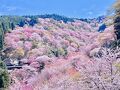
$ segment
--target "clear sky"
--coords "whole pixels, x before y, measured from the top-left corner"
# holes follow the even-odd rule
[[[0,15],[27,15],[31,14],[29,15],[42,14],[57,14],[66,16],[71,17],[85,18],[88,17],[95,17],[105,14],[107,10],[112,4],[115,0],[0,0]]]

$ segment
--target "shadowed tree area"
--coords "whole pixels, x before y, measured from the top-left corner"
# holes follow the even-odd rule
[[[115,4],[113,5],[115,13],[114,23],[115,33],[117,37],[117,39],[120,39],[120,0],[116,0]]]

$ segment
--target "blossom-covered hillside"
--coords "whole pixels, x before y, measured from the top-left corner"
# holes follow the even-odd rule
[[[77,20],[79,21],[65,23],[61,21],[57,21],[52,19],[43,19],[39,18],[39,23],[37,24],[33,27],[18,27],[5,35],[5,49],[3,53],[4,53],[4,60],[8,67],[9,68],[10,66],[17,67],[21,67],[13,69],[11,67],[9,71],[11,80],[9,90],[118,90],[120,82],[119,81],[119,73],[120,67],[119,62],[120,62],[118,58],[115,58],[120,54],[116,52],[118,51],[113,51],[116,53],[112,53],[112,51],[104,45],[114,40],[115,34],[114,36],[113,26],[108,27],[103,33],[100,33],[92,27],[87,23],[82,21]],[[111,71],[114,69],[114,72]]]

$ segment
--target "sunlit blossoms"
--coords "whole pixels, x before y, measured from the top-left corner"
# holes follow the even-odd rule
[[[33,27],[27,28],[20,28],[16,29],[5,35],[5,47],[6,49],[10,48],[11,49],[6,52],[5,52],[7,61],[8,60],[10,60],[10,64],[14,59],[14,62],[18,62],[19,63],[14,63],[15,66],[19,66],[20,64],[21,68],[19,69],[15,69],[10,71],[10,74],[12,81],[11,80],[10,90],[114,90],[112,86],[113,85],[115,89],[116,90],[120,89],[119,86],[119,73],[118,75],[119,69],[119,61],[116,57],[115,59],[116,54],[113,54],[115,55],[109,57],[109,54],[111,55],[111,51],[107,54],[106,55],[107,51],[101,49],[104,43],[108,42],[115,39],[114,38],[113,28],[112,26],[102,33],[97,32],[96,30],[87,23],[80,21],[70,22],[66,23],[58,21],[56,21],[52,19],[39,19],[38,24],[37,24]],[[98,54],[101,50],[102,56],[98,58]],[[111,70],[115,70],[112,73]],[[117,73],[115,76],[115,72]],[[112,64],[112,69],[111,67]]]

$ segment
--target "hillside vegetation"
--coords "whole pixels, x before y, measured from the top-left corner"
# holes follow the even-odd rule
[[[1,48],[0,53],[1,58],[0,65],[0,89],[7,90],[119,90],[120,88],[120,47],[119,49],[120,43],[120,30],[119,32],[120,26],[120,0],[117,0],[113,6],[115,15],[110,17],[106,17],[102,16],[97,18],[91,19],[86,19],[68,18],[64,16],[60,16],[55,14],[50,15],[48,14],[44,15],[28,16],[0,16],[0,47]],[[111,17],[115,17],[111,19]]]
[[[7,61],[8,66],[12,65],[18,67],[16,66],[21,66],[21,68],[20,69],[10,70],[10,76],[12,80],[12,82],[9,88],[11,90],[45,90],[49,88],[49,90],[80,90],[78,89],[85,90],[89,90],[89,89],[93,90],[97,90],[98,88],[107,90],[115,88],[118,89],[119,87],[119,83],[117,82],[119,79],[117,76],[119,76],[119,57],[118,59],[119,54],[115,49],[113,54],[112,52],[113,52],[110,45],[114,40],[114,35],[115,37],[113,25],[108,28],[102,33],[98,32],[89,24],[85,22],[78,20],[73,21],[75,22],[70,22],[66,23],[61,21],[57,21],[53,19],[45,18],[47,19],[39,18],[37,24],[32,27],[18,27],[8,33],[5,34],[5,48],[3,58],[6,63]],[[113,80],[112,76],[115,76]],[[113,71],[115,72],[110,72]]]

